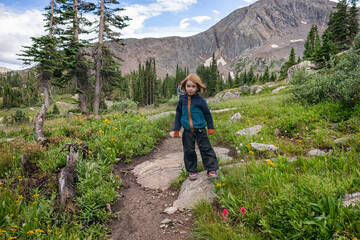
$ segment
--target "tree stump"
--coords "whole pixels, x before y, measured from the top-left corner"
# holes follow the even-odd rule
[[[59,185],[58,187],[60,195],[60,201],[61,205],[66,211],[70,211],[75,212],[75,206],[72,200],[75,198],[74,181],[76,174],[75,169],[76,171],[76,165],[79,155],[79,150],[82,150],[84,159],[88,153],[88,143],[83,143],[79,144],[77,143],[70,143],[65,145],[59,152],[67,151],[65,149],[66,147],[69,152],[67,156],[67,163],[65,167],[61,171],[59,175]]]
[[[30,176],[35,172],[37,168],[35,164],[30,161],[26,156],[24,153],[21,157],[21,167],[23,170],[26,176]]]

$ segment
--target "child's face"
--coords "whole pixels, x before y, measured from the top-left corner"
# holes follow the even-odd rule
[[[191,81],[189,79],[186,83],[185,87],[186,93],[190,96],[196,94],[198,90],[198,86],[194,83]]]

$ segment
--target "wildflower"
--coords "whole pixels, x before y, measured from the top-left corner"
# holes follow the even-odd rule
[[[240,211],[242,215],[245,215],[246,214],[246,210],[245,207],[242,207]]]
[[[118,179],[119,177],[119,175],[115,175],[115,178]]]
[[[44,231],[40,229],[36,229],[36,232],[39,233],[44,233]]]
[[[272,146],[267,146],[268,150],[271,150],[269,151],[273,150],[273,147]]]
[[[250,154],[254,154],[254,152],[250,150],[249,152]]]
[[[18,238],[16,237],[12,237],[8,238],[8,240],[12,240]]]
[[[238,150],[237,153],[240,154],[240,150]]]
[[[348,151],[349,151],[352,149],[350,148],[345,149]]]
[[[31,197],[36,198],[38,198],[40,195],[39,194],[35,194]]]
[[[35,205],[39,202],[35,201],[31,204]]]
[[[20,196],[19,194],[18,199],[23,199],[24,198],[21,194]]]
[[[0,230],[0,235],[3,235],[1,234],[6,233],[6,231],[1,229]]]
[[[79,145],[83,142],[80,141],[78,141],[77,144]]]
[[[312,212],[311,215],[312,216],[314,217],[315,216],[315,212]]]
[[[269,188],[269,185],[265,185],[265,188]]]
[[[273,165],[274,167],[275,163],[270,160],[266,160],[266,163],[270,165]]]
[[[225,221],[228,217],[228,211],[229,210],[225,209],[224,208],[222,216]]]
[[[216,187],[221,187],[222,185],[223,184],[220,183],[216,184]]]
[[[17,228],[17,225],[13,225],[12,228]]]
[[[89,149],[88,153],[91,154],[92,153]]]
[[[29,234],[34,234],[34,231],[30,230],[26,233]]]
[[[110,150],[113,149],[109,147],[106,149]]]
[[[3,185],[2,181],[1,183],[0,181],[0,185]]]
[[[299,143],[301,143],[303,141],[300,139],[296,141]]]
[[[13,156],[13,159],[15,159],[15,156]]]

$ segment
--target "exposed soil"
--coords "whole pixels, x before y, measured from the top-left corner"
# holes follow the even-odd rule
[[[170,189],[163,191],[144,188],[136,182],[136,178],[131,171],[135,166],[146,161],[157,159],[161,155],[166,155],[175,152],[181,151],[182,147],[181,138],[165,138],[150,154],[136,158],[130,164],[118,163],[115,168],[114,173],[119,175],[123,182],[120,192],[121,198],[111,206],[112,212],[119,212],[119,219],[113,220],[110,225],[112,232],[111,240],[133,239],[162,240],[175,240],[190,239],[193,223],[193,217],[191,211],[180,209],[174,214],[170,215],[163,213],[163,210],[172,205],[177,198],[178,193],[178,189]],[[172,223],[160,226],[162,221],[167,218],[172,220]]]

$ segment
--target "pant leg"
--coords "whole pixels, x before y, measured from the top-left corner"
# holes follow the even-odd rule
[[[210,142],[205,128],[201,129],[197,129],[196,132],[196,137],[199,148],[201,154],[202,160],[205,170],[210,171],[218,170],[219,168],[217,157],[212,147]]]
[[[182,137],[183,146],[184,156],[184,160],[186,171],[190,172],[191,173],[196,173],[197,171],[197,156],[195,150],[195,139],[196,137],[195,132],[187,131],[189,130],[184,129]]]

